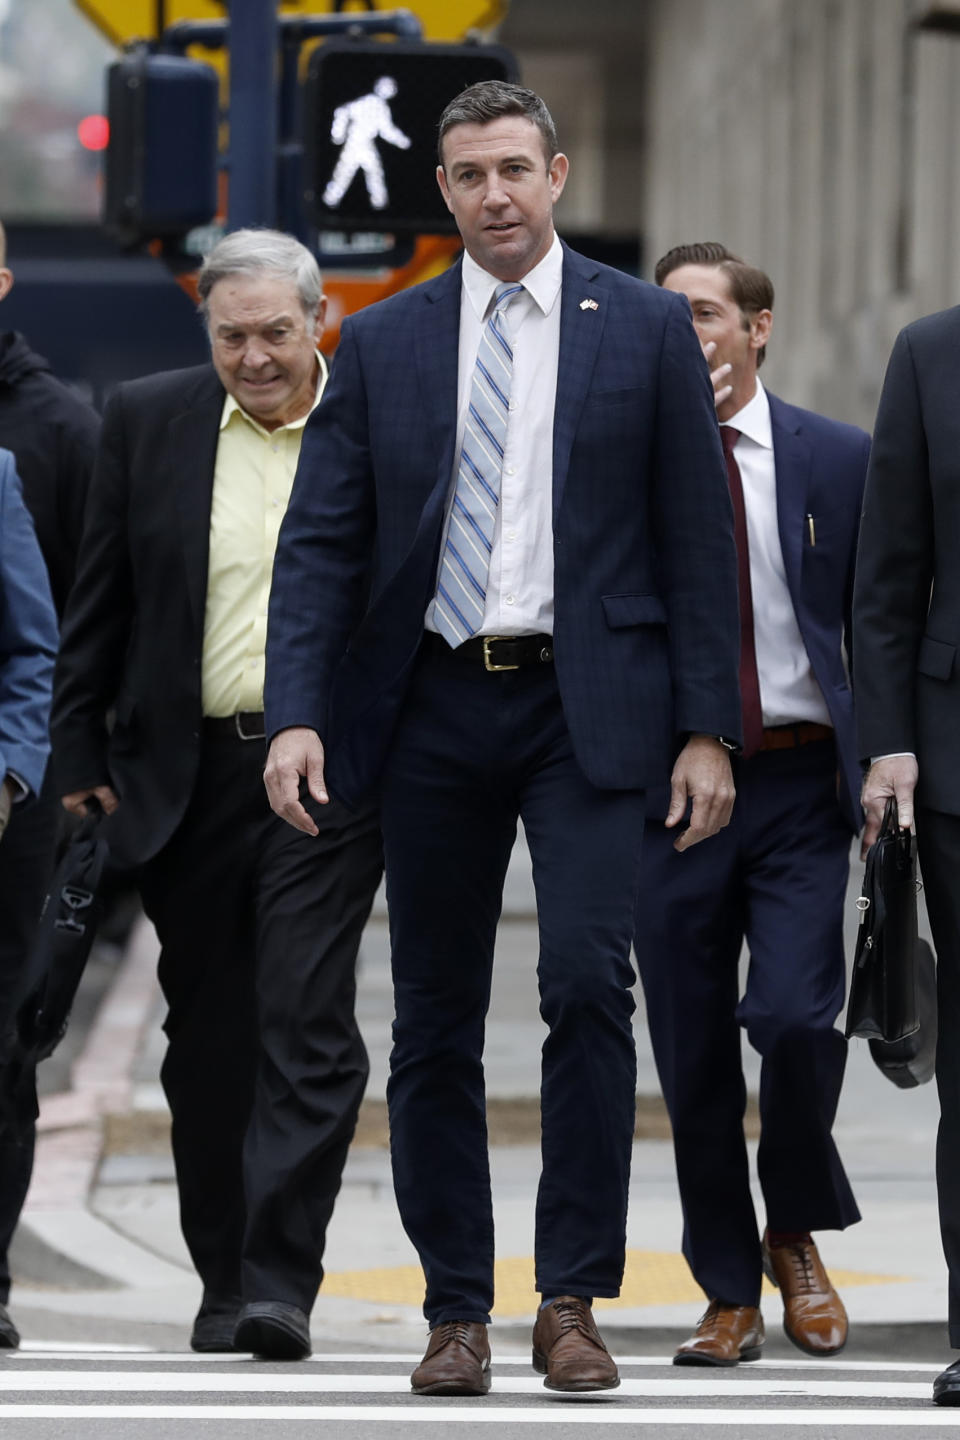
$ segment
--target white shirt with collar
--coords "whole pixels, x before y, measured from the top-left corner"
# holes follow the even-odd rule
[[[553,634],[553,572],[552,471],[554,412],[558,370],[563,250],[556,234],[548,253],[522,280],[526,293],[517,296],[506,311],[514,359],[500,499],[495,522],[483,620],[477,634],[491,635]],[[448,508],[452,505],[476,359],[482,333],[490,313],[499,279],[485,271],[467,253],[463,254],[458,367],[457,445]],[[435,632],[432,599],[425,616],[425,628]]]
[[[788,586],[779,532],[775,464],[769,400],[759,379],[752,399],[736,414],[722,423],[741,431],[733,450],[741,475],[747,526],[756,656],[764,726],[773,726],[806,721],[830,725],[830,716],[803,642]]]

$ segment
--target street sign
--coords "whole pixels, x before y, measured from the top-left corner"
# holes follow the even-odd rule
[[[305,93],[306,136],[305,195],[308,211],[320,230],[382,230],[394,233],[447,233],[456,229],[436,183],[434,159],[438,121],[446,105],[467,86],[483,80],[516,80],[517,70],[513,54],[499,46],[330,41],[317,48],[311,57]]]
[[[178,21],[224,19],[229,12],[224,0],[75,0],[76,6],[118,47],[131,40],[156,38],[160,29]],[[407,0],[406,6],[420,19],[427,39],[438,41],[460,39],[470,29],[486,30],[500,22],[506,13],[508,0]],[[351,3],[338,7],[335,0],[282,0],[278,13],[294,15],[321,15],[334,13],[339,9],[359,12],[397,9],[396,0],[375,0],[371,5]]]

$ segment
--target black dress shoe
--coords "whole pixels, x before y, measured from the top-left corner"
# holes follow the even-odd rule
[[[17,1349],[20,1344],[20,1335],[4,1304],[0,1304],[0,1349]]]
[[[201,1353],[229,1353],[234,1351],[233,1339],[241,1306],[240,1297],[220,1296],[205,1291],[203,1301],[195,1319],[190,1343],[193,1351]]]
[[[942,1406],[960,1406],[960,1360],[957,1360],[934,1379],[933,1386],[933,1402]]]
[[[261,1358],[276,1360],[301,1360],[311,1355],[309,1319],[300,1308],[290,1303],[275,1301],[248,1302],[240,1311],[234,1336],[234,1349],[243,1352],[248,1351]]]

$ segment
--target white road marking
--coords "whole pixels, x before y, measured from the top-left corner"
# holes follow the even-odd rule
[[[410,1395],[408,1378],[401,1375],[291,1372],[235,1373],[227,1377],[208,1372],[48,1371],[40,1375],[0,1367],[0,1392],[26,1393],[41,1388],[44,1392],[203,1394],[390,1394],[400,1396]],[[624,1379],[616,1391],[588,1392],[587,1402],[610,1401],[620,1398],[757,1397],[789,1397],[914,1400],[930,1400],[929,1382],[832,1380],[798,1378],[793,1380],[722,1378],[713,1371],[694,1377]],[[498,1377],[494,1371],[493,1391],[502,1395],[544,1395],[544,1386],[541,1377]]]
[[[293,1405],[265,1406],[211,1405],[20,1405],[0,1406],[0,1420],[25,1419],[67,1420],[75,1423],[104,1420],[223,1421],[231,1424],[247,1420],[261,1424],[270,1421],[316,1421],[372,1424],[493,1424],[503,1426],[530,1424],[574,1426],[580,1424],[630,1425],[635,1428],[672,1426],[703,1427],[815,1427],[824,1432],[832,1427],[882,1428],[943,1428],[957,1434],[956,1416],[930,1408],[873,1410],[829,1409],[780,1410],[776,1409],[647,1409],[559,1405],[527,1408],[450,1405],[442,1403],[397,1406]]]
[[[18,1351],[0,1355],[0,1366],[24,1360],[33,1362],[54,1359],[81,1361],[87,1359],[124,1364],[138,1363],[189,1364],[250,1363],[250,1353],[208,1353],[152,1351],[147,1347],[26,1341]],[[937,1363],[924,1362],[860,1361],[831,1358],[822,1360],[791,1358],[775,1359],[768,1358],[747,1364],[742,1373],[758,1374],[766,1371],[787,1369],[888,1374],[939,1374],[950,1362],[949,1357]],[[341,1353],[315,1353],[297,1366],[375,1364],[418,1365],[422,1357],[422,1353],[355,1352]],[[658,1356],[615,1356],[618,1364],[625,1368],[672,1366],[672,1355]],[[495,1353],[493,1359],[494,1370],[504,1367],[532,1368],[529,1353],[506,1355]]]

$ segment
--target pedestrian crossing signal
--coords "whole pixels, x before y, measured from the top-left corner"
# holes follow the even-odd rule
[[[459,46],[330,40],[317,48],[311,58],[305,92],[306,135],[305,200],[311,219],[321,230],[448,233],[456,229],[435,180],[438,121],[446,105],[466,87],[482,80],[516,81],[519,75],[513,55],[501,46]]]

